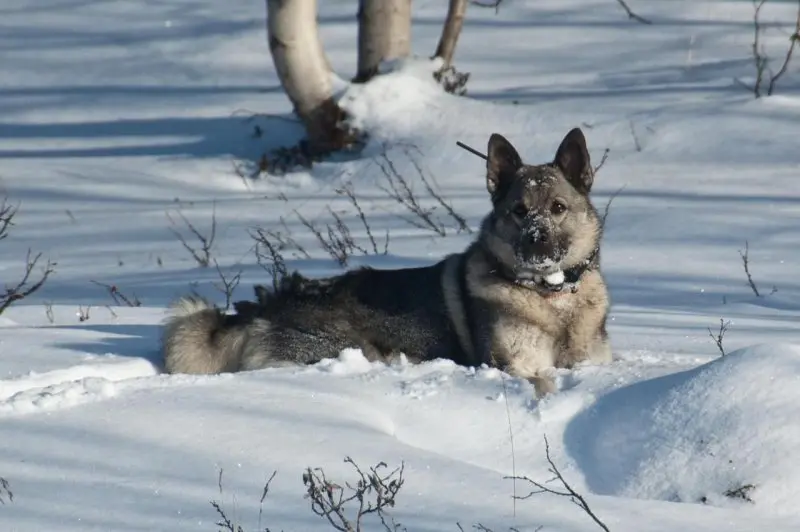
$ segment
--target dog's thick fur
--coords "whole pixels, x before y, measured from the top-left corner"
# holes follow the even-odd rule
[[[306,364],[337,355],[345,347],[360,347],[368,359],[385,359],[403,353],[413,362],[445,357],[468,367],[487,364],[532,381],[539,395],[556,390],[553,367],[570,367],[578,362],[607,363],[612,358],[605,326],[609,303],[608,294],[599,266],[600,220],[588,197],[594,177],[583,133],[576,127],[563,139],[551,164],[524,165],[515,148],[501,135],[493,133],[488,144],[486,184],[494,207],[483,221],[478,238],[462,253],[454,254],[431,266],[392,270],[361,268],[333,278],[312,280],[295,273],[282,280],[274,292],[257,285],[257,300],[236,302],[236,313],[229,316],[197,297],[180,299],[166,324],[162,339],[166,371],[174,373],[214,373],[256,369],[287,364]],[[563,284],[551,275],[562,271],[567,279]]]

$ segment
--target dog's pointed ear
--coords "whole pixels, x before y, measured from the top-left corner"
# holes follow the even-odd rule
[[[487,189],[494,199],[514,178],[516,172],[523,164],[521,158],[516,150],[510,142],[504,137],[497,133],[493,133],[488,141],[487,158]]]
[[[565,137],[562,141],[557,151],[553,164],[559,168],[570,183],[579,191],[587,195],[591,189],[593,183],[594,173],[591,165],[590,156],[586,144],[586,140],[584,135],[580,128],[573,128]]]

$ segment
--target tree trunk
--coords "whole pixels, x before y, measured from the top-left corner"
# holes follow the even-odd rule
[[[442,66],[443,70],[451,65],[456,47],[462,28],[467,6],[468,0],[450,0],[447,15],[440,39],[434,55],[434,57],[441,57],[445,63]]]
[[[411,6],[412,0],[359,0],[358,23],[358,70],[353,82],[365,82],[377,73],[381,61],[404,58],[410,54],[411,31]]]
[[[343,113],[333,98],[332,73],[317,32],[317,0],[266,0],[267,10],[267,33],[270,51],[279,79],[297,114],[305,125],[311,154],[321,154],[340,149],[346,144],[346,132],[340,126]]]

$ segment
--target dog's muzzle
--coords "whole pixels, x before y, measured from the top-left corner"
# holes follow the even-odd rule
[[[518,278],[516,283],[529,289],[535,290],[546,295],[553,295],[561,293],[573,293],[577,292],[577,283],[567,281],[564,271],[557,271],[547,275],[533,275],[532,277]]]

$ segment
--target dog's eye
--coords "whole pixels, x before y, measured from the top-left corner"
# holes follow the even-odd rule
[[[567,210],[567,206],[561,201],[557,200],[552,203],[551,207],[551,211],[554,215],[558,215],[562,214]]]
[[[512,213],[516,216],[520,218],[524,218],[527,216],[528,212],[528,208],[523,204],[519,204],[513,208]]]
[[[558,200],[555,200],[551,206],[551,212],[556,215],[559,215],[563,213],[567,210],[567,206],[562,202]]]

